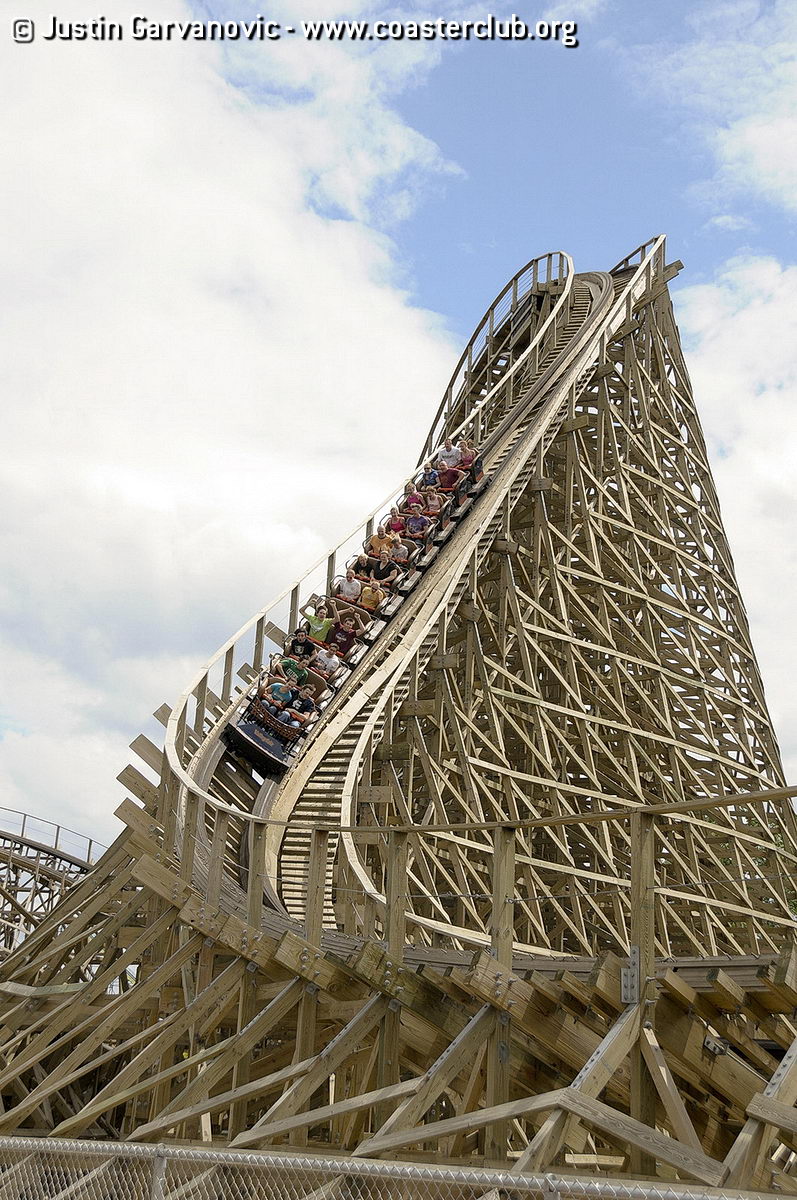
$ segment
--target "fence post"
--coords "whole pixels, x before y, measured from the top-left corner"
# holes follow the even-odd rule
[[[168,1161],[166,1154],[166,1147],[158,1144],[153,1162],[151,1178],[149,1200],[164,1200],[165,1194],[165,1178]]]

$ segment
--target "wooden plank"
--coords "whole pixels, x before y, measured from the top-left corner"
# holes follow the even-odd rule
[[[318,1124],[362,1110],[387,1104],[391,1106],[405,1096],[411,1095],[418,1085],[418,1079],[412,1079],[399,1083],[393,1083],[387,1086],[308,1111],[294,1114],[265,1124],[259,1128],[259,1136],[256,1141],[270,1140],[296,1129]],[[238,1145],[246,1144],[243,1135],[237,1141]]]
[[[692,1123],[664,1056],[651,1028],[644,1024],[639,1034],[642,1053],[655,1086],[663,1103],[675,1137],[680,1141],[698,1151],[702,1152],[702,1145]]]
[[[549,1111],[558,1106],[564,1093],[563,1089],[545,1094],[508,1102],[495,1108],[485,1108],[439,1121],[427,1123],[413,1128],[396,1130],[385,1136],[380,1147],[380,1154],[419,1142],[436,1141],[450,1135],[482,1128],[491,1123],[506,1121]]]
[[[207,1114],[228,1109],[233,1104],[255,1099],[274,1091],[306,1073],[312,1064],[312,1058],[262,1076],[244,1085],[206,1097],[182,1108],[174,1108],[167,1116],[138,1127],[129,1135],[128,1141],[146,1141],[157,1133],[163,1132]]]
[[[281,938],[274,953],[273,960],[308,982],[326,991],[336,988],[344,988],[351,981],[351,976],[339,966],[333,964],[321,949],[289,929]]]
[[[745,1001],[745,992],[722,968],[715,968],[707,972],[707,982],[710,986],[709,998],[720,1010],[732,1012],[740,1011]]]
[[[771,1099],[763,1095],[757,1095],[746,1105],[746,1111],[750,1117],[778,1129],[797,1135],[797,1109],[792,1105],[788,1105],[780,1101]]]

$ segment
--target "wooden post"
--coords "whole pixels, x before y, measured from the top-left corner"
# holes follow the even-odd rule
[[[262,918],[265,869],[266,825],[260,821],[254,821],[251,826],[249,856],[249,863],[247,917],[248,923],[256,929],[260,930]]]
[[[402,968],[404,953],[406,923],[407,889],[408,833],[390,830],[388,835],[385,925],[385,939],[389,960],[396,977]],[[401,1011],[399,1001],[392,1000],[380,1026],[377,1068],[377,1089],[398,1083],[400,1078],[399,1044]],[[392,1113],[392,1105],[379,1105],[376,1111],[376,1127],[381,1126]]]
[[[503,826],[496,829],[493,836],[493,890],[490,934],[491,938],[491,955],[497,960],[502,972],[511,974],[514,925],[514,882],[515,832],[512,827]],[[487,1047],[486,1106],[490,1107],[508,1102],[510,1071],[509,1061],[511,1032],[508,1012],[497,1011]],[[484,1154],[486,1162],[499,1165],[506,1163],[507,1153],[508,1125],[504,1120],[490,1125],[485,1130]]]
[[[230,646],[225,655],[222,689],[222,699],[224,703],[228,703],[231,698],[235,648],[234,646]]]
[[[299,621],[299,609],[300,593],[298,585],[292,589],[290,599],[289,629],[288,633],[292,635],[298,627]]]
[[[263,665],[263,655],[265,631],[265,616],[258,619],[255,626],[252,663],[254,671],[259,673]],[[295,628],[292,625],[291,629]]]
[[[655,817],[636,811],[631,817],[631,969],[637,973],[636,993],[641,1011],[641,1029],[645,1023],[653,1021],[656,994],[655,971]],[[631,1091],[630,1116],[655,1129],[657,1092],[642,1051],[641,1040],[638,1040],[630,1053]],[[631,1147],[631,1172],[636,1175],[656,1175],[656,1159],[638,1147]]]
[[[323,910],[326,880],[329,831],[325,829],[313,829],[311,839],[305,902],[305,939],[314,946],[320,947],[323,924]],[[317,1019],[318,987],[313,983],[306,982],[298,1009],[294,1062],[300,1062],[314,1055]],[[291,1144],[306,1146],[308,1130],[304,1127],[295,1131],[291,1138]]]
[[[196,698],[196,708],[193,729],[195,734],[199,737],[203,736],[207,696],[207,674],[205,674],[194,693]]]
[[[247,889],[247,920],[249,925],[259,931],[262,922],[266,840],[266,825],[256,820],[250,827],[248,884]],[[257,1003],[256,992],[256,976],[253,970],[247,969],[242,980],[238,1011],[238,1025],[239,1031],[245,1028],[255,1016]],[[247,1109],[246,1101],[239,1101],[231,1104],[229,1120],[229,1137],[246,1127]],[[239,1088],[250,1081],[250,1056],[246,1055],[236,1063],[233,1073],[233,1088]]]

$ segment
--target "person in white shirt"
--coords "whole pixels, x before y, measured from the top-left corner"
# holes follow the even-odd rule
[[[437,453],[436,460],[438,464],[447,468],[452,467],[457,467],[461,457],[461,453],[458,447],[454,445],[451,439],[447,438],[443,446]]]
[[[353,569],[351,567],[346,570],[345,578],[338,583],[335,589],[335,595],[350,602],[355,603],[359,600],[362,588],[362,584],[356,577]]]
[[[324,647],[318,651],[313,665],[314,669],[326,677],[333,675],[341,667],[341,659],[328,647]]]

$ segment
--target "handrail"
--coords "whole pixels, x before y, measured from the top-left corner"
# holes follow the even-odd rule
[[[656,235],[643,243],[612,267],[610,273],[614,274],[631,268],[636,265],[641,265],[645,258],[658,248],[660,252],[663,252],[665,241],[665,235]]]
[[[20,811],[0,806],[0,838],[5,836],[17,838],[35,845],[40,849],[49,849],[78,864],[82,862],[90,866],[101,857],[107,847],[98,841],[51,821]],[[64,842],[72,838],[79,846],[86,849],[80,859],[73,849],[68,849]],[[10,821],[11,816],[20,818],[19,822]],[[30,824],[37,826],[34,830],[29,829]],[[54,831],[48,836],[47,831]]]
[[[571,256],[560,252],[551,252],[531,260],[509,281],[488,308],[470,338],[452,374],[432,423],[423,451],[418,461],[419,465],[440,441],[447,416],[459,395],[462,386],[490,342],[501,329],[514,310],[540,285],[562,284],[565,290],[560,299],[565,299],[572,286],[573,264]],[[558,303],[533,341],[538,342],[556,312],[560,312],[564,306]],[[460,427],[448,434],[453,438],[460,433]],[[485,397],[483,403],[493,396],[494,387]],[[553,262],[557,261],[557,270],[553,271]]]
[[[221,730],[233,716],[247,690],[233,692],[233,673],[249,669],[259,673],[264,663],[269,644],[276,650],[281,648],[279,637],[297,626],[300,595],[315,591],[327,591],[341,557],[359,551],[361,540],[372,531],[375,518],[386,510],[401,493],[405,477],[336,547],[316,560],[297,583],[291,584],[232,635],[200,669],[180,696],[168,719],[164,746],[168,768],[187,794],[219,811],[224,811],[246,822],[257,823],[258,817],[228,805],[197,784],[190,772],[196,756],[191,756],[186,763],[183,758],[189,725],[206,747],[210,738],[217,739]],[[535,353],[538,360],[540,348],[553,331],[554,338],[567,313],[573,278],[572,258],[556,251],[531,261],[501,293],[478,326],[470,346],[480,337],[485,324],[493,313],[493,333],[502,325],[513,310],[511,305],[495,325],[495,311],[515,282],[531,270],[532,285],[523,294],[524,298],[545,275],[544,283],[561,282],[562,291],[548,316],[510,372]],[[204,721],[210,707],[211,677],[215,673],[222,708],[209,731],[204,731]],[[454,432],[458,434],[480,419],[494,393],[494,387],[471,411]],[[242,657],[236,664],[236,654],[248,634],[253,634],[250,663]],[[286,620],[290,630],[283,630],[277,622]],[[554,276],[554,259],[559,265]],[[196,705],[190,714],[192,697]]]

